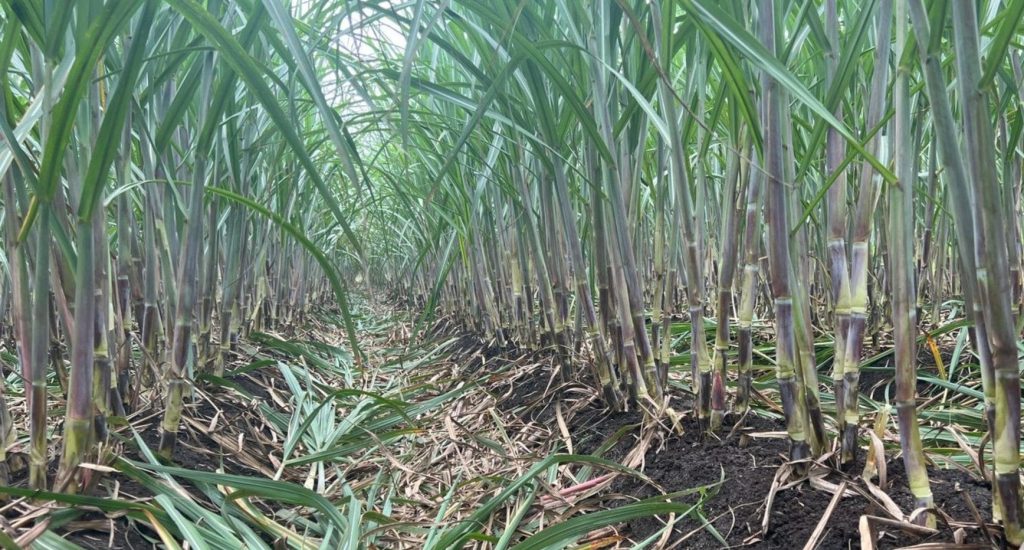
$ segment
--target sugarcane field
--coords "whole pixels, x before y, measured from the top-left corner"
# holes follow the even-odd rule
[[[1024,0],[0,0],[0,549],[328,550],[883,549],[942,550],[1024,549],[1021,425],[1024,313]]]

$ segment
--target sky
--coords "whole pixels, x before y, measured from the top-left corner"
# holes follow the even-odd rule
[[[364,19],[374,13],[368,7],[360,11],[348,14],[338,20],[338,26],[333,30],[334,36],[330,39],[338,50],[358,60],[362,65],[377,66],[380,59],[379,47],[381,43],[391,44],[392,51],[388,53],[387,58],[399,62],[404,54],[406,42],[406,33],[391,18],[380,18],[365,24]],[[357,95],[350,85],[344,81],[344,76],[328,71],[322,79],[324,93],[329,103],[335,106],[353,108],[358,111],[362,111],[361,107],[350,104],[359,100]],[[299,20],[320,2],[316,0],[296,0],[293,4],[293,12]],[[337,3],[339,11],[344,8],[344,2]],[[389,6],[391,2],[384,2],[383,5]]]

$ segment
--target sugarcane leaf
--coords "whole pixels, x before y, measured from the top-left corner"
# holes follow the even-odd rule
[[[124,122],[132,102],[133,91],[144,60],[144,55],[150,30],[158,4],[153,0],[146,0],[138,23],[133,34],[133,42],[127,54],[124,67],[121,72],[117,87],[106,108],[97,138],[98,143],[108,145],[97,148],[91,158],[82,184],[81,199],[78,211],[79,220],[90,220],[94,208],[101,202],[104,186],[110,166],[119,150],[114,144],[123,130]],[[131,154],[127,150],[122,154]]]
[[[4,4],[8,7],[9,11],[15,15],[11,20],[13,26],[14,19],[18,20],[26,31],[37,44],[44,44],[46,31],[44,25],[44,18],[41,12],[42,4],[39,2],[34,2],[26,0],[4,0]]]
[[[612,461],[592,456],[560,454],[549,456],[533,465],[528,471],[508,485],[499,493],[480,506],[473,514],[461,520],[438,539],[437,548],[453,548],[471,534],[475,526],[486,524],[486,519],[497,507],[501,505],[548,468],[555,465],[569,463],[578,463],[599,465],[614,471],[639,475],[643,480],[647,477],[632,469]]]
[[[19,232],[18,241],[24,240],[37,215],[40,201],[49,202],[58,190],[64,158],[67,151],[75,121],[75,113],[87,92],[91,77],[99,58],[141,4],[140,0],[107,3],[100,17],[94,19],[86,32],[77,52],[62,93],[53,110],[51,117],[52,125],[44,147],[39,176],[39,192],[33,199]]]
[[[139,463],[122,458],[119,462],[125,462],[135,467],[160,473],[168,474],[179,478],[216,485],[223,485],[280,502],[312,507],[320,513],[325,520],[344,531],[348,525],[347,521],[334,506],[322,496],[302,486],[280,481],[238,475],[191,470],[178,467]]]
[[[302,81],[320,113],[320,118],[342,162],[346,174],[352,186],[358,186],[360,181],[352,158],[356,156],[355,150],[350,148],[350,142],[343,136],[344,124],[340,119],[336,118],[334,110],[328,105],[322,89],[322,85],[316,74],[310,58],[302,44],[295,29],[294,20],[279,0],[263,0],[263,3],[276,25],[276,29],[283,33],[287,46],[297,64]]]
[[[327,276],[340,306],[353,353],[360,355],[364,354],[359,346],[355,328],[350,311],[346,288],[335,267],[328,259],[326,255],[301,230],[290,223],[282,216],[257,203],[230,190],[212,186],[206,186],[206,192],[225,198],[240,204],[268,219],[298,241],[314,258]]]
[[[1024,0],[1006,0],[1007,6],[999,11],[999,18],[998,29],[994,38],[989,44],[986,53],[981,81],[977,84],[982,90],[992,84],[996,74],[1006,59],[1006,56],[1010,43],[1016,35],[1016,31],[1024,14]]]
[[[867,150],[847,126],[836,118],[824,105],[814,97],[792,72],[787,69],[778,59],[764,48],[756,38],[730,17],[724,13],[716,3],[706,0],[682,0],[687,9],[707,23],[725,39],[742,52],[779,83],[797,99],[842,135],[850,146],[854,149],[888,182],[896,182],[895,177],[885,164]]]
[[[306,147],[296,132],[292,121],[281,108],[268,85],[263,80],[263,72],[252,58],[235,38],[228,33],[208,12],[192,0],[166,0],[169,4],[192,24],[195,29],[216,45],[223,58],[245,82],[250,90],[270,116],[314,184],[328,208],[342,228],[349,241],[361,258],[366,254],[343,213],[338,201],[321,177],[319,169],[310,157]]]

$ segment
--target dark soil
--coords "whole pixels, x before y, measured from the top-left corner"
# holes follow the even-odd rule
[[[269,394],[265,386],[257,382],[247,375],[239,375],[228,378],[230,381],[235,383],[255,398],[263,400],[269,400]]]
[[[559,382],[557,375],[552,380],[551,369],[545,366],[531,371],[527,374],[508,380],[507,383],[494,386],[495,392],[498,399],[497,408],[503,412],[519,412],[523,415],[523,419],[544,422],[554,416],[552,404],[557,400],[561,399],[564,385]]]
[[[174,464],[183,465],[189,469],[199,471],[213,472],[217,469],[218,465],[209,454],[195,451],[193,447],[201,444],[192,438],[193,432],[181,429],[178,435],[178,440],[174,450]],[[159,425],[155,425],[151,428],[139,434],[151,451],[156,452],[159,447],[160,435]],[[125,448],[125,456],[133,460],[147,462],[140,450],[133,448]]]
[[[555,402],[569,397],[567,390],[573,387],[581,387],[580,383],[568,381],[570,376],[553,370],[554,354],[550,348],[531,350],[518,347],[512,343],[502,346],[494,342],[484,342],[470,334],[462,333],[452,347],[449,359],[460,365],[460,379],[479,379],[482,369],[491,379],[480,388],[491,393],[497,402],[496,407],[502,412],[510,412],[521,415],[521,420],[545,423],[555,417]],[[431,331],[436,336],[445,332],[444,325],[439,324]],[[517,367],[527,366],[524,370]]]
[[[610,413],[597,404],[593,403],[577,414],[571,422],[569,428],[578,452],[582,454],[598,454],[602,457],[619,461],[636,445],[638,429],[643,419],[643,413],[636,411]],[[611,443],[604,452],[597,453],[607,443]]]
[[[893,357],[889,355],[869,366],[862,367],[859,374],[858,387],[860,392],[871,399],[884,400],[884,393],[887,387],[891,395],[895,390],[895,367]],[[939,376],[939,370],[931,351],[926,345],[918,346],[917,363],[917,373],[920,375]],[[924,380],[917,379],[916,390],[919,396],[930,395],[941,389]],[[947,369],[952,357],[952,350],[940,347],[940,356]],[[827,372],[831,372],[832,366],[830,360],[827,365]],[[873,350],[869,353],[873,353],[879,350]]]
[[[755,437],[759,433],[784,431],[783,423],[751,415],[741,430],[724,440],[704,435],[694,420],[684,420],[685,434],[669,436],[660,446],[656,445],[646,454],[643,472],[666,493],[703,487],[704,500],[697,513],[677,520],[670,542],[681,542],[679,548],[707,549],[733,547],[768,549],[801,548],[809,539],[832,498],[833,494],[815,489],[806,483],[778,492],[772,507],[768,534],[761,533],[765,502],[776,473],[788,452],[788,441],[783,437]],[[642,419],[640,412],[610,413],[594,405],[580,412],[570,427],[580,452],[592,453],[612,436],[619,439],[602,454],[607,458],[620,460],[636,443],[636,426]],[[988,518],[991,511],[991,491],[987,483],[976,481],[962,471],[933,469],[929,472],[936,505],[955,520],[973,523],[973,516],[960,489],[969,495],[983,518]],[[887,516],[866,498],[849,496],[840,500],[817,547],[823,549],[860,548],[859,519],[864,514]],[[606,497],[624,503],[658,495],[662,492],[641,479],[623,476],[617,479]],[[905,487],[906,479],[902,461],[890,458],[887,463],[888,493],[906,513],[912,509],[913,498]],[[878,543],[878,548],[891,548],[935,541],[952,541],[952,531],[946,527],[932,540],[888,530]],[[624,532],[635,544],[658,532],[665,526],[660,518],[640,518],[626,523]],[[983,535],[975,530],[967,530],[968,542],[984,542]],[[828,477],[829,482],[856,481],[837,472]],[[678,499],[683,502],[698,503],[701,493]],[[704,523],[709,522],[725,542],[719,540]],[[720,433],[724,438],[733,427],[727,423]],[[859,473],[863,466],[851,470]]]

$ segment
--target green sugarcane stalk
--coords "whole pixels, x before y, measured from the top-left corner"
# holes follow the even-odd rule
[[[796,344],[794,331],[793,302],[790,292],[790,249],[787,211],[788,195],[784,185],[783,142],[781,112],[782,104],[778,83],[766,72],[762,75],[764,148],[767,206],[770,281],[775,307],[777,344],[776,349],[777,376],[790,443],[790,460],[801,461],[811,457],[805,430],[807,423],[806,402],[796,376]],[[759,18],[762,42],[770,52],[775,52],[775,39],[774,4],[772,0],[760,0]]]
[[[108,436],[107,419],[112,413],[111,404],[111,394],[116,391],[116,381],[112,373],[112,364],[110,354],[110,325],[109,314],[111,307],[110,257],[104,224],[105,216],[101,209],[95,209],[100,212],[94,215],[92,231],[94,240],[94,271],[95,297],[93,351],[93,401],[94,405],[93,424],[97,442],[105,442]]]
[[[586,265],[584,261],[580,238],[572,210],[564,168],[560,159],[554,159],[554,171],[555,189],[570,255],[572,270],[575,279],[578,307],[582,310],[588,339],[593,350],[597,380],[607,405],[614,410],[622,410],[623,398],[619,389],[619,382],[611,364],[610,356],[604,336],[600,331],[590,286],[585,276]]]
[[[479,290],[483,298],[482,303],[485,316],[485,326],[489,327],[489,331],[498,341],[500,345],[505,346],[504,333],[499,308],[492,278],[487,267],[495,265],[493,256],[488,254],[481,239],[480,231],[484,228],[490,227],[494,231],[494,223],[488,223],[479,217],[485,215],[481,210],[487,206],[484,194],[486,181],[491,177],[497,162],[497,155],[503,144],[503,138],[495,131],[497,137],[491,144],[486,163],[485,170],[478,176],[472,198],[470,215],[471,226],[468,230],[471,234],[472,252],[478,256],[476,276]],[[564,350],[559,348],[558,353],[563,354]],[[555,299],[556,303],[559,298],[556,293]],[[564,323],[564,319],[560,317],[559,321]]]
[[[667,373],[672,353],[672,318],[676,308],[676,286],[679,280],[679,270],[676,266],[675,259],[681,257],[680,231],[671,231],[669,238],[669,246],[668,259],[670,267],[665,278],[663,291],[665,303],[663,307],[661,322],[662,322],[662,338],[660,354],[661,362],[665,367],[662,378],[666,387],[668,383]],[[673,209],[670,227],[677,227],[680,223],[678,217],[678,210]]]
[[[615,301],[613,305],[619,333],[620,363],[628,374],[629,386],[633,398],[637,405],[641,407],[652,399],[648,377],[640,362],[634,323],[631,321],[630,308],[625,287],[628,285],[625,275],[625,269],[622,264],[620,243],[615,232],[609,232],[608,237],[612,296]],[[609,222],[607,218],[614,217],[606,211],[606,226]]]
[[[50,248],[50,211],[46,208],[41,208],[37,221],[36,236],[36,262],[34,268],[32,295],[32,315],[30,323],[31,344],[30,377],[31,391],[29,400],[30,414],[30,449],[29,453],[30,485],[34,488],[45,489],[47,482],[47,405],[46,368],[51,319],[49,284]]]
[[[1004,218],[1003,198],[995,168],[995,141],[985,91],[979,87],[981,82],[979,43],[976,8],[973,3],[953,3],[953,26],[959,89],[964,108],[963,115],[966,155],[969,177],[976,199],[974,233],[977,287],[984,315],[993,368],[995,387],[993,434],[994,450],[994,484],[998,498],[994,503],[1000,511],[1006,539],[1012,546],[1024,544],[1024,515],[1019,476],[1020,414],[1020,377],[1017,356],[1017,337],[1014,323],[1009,261]]]
[[[12,313],[22,377],[26,382],[25,395],[29,426],[29,485],[34,489],[45,490],[47,485],[45,456],[46,410],[45,367],[36,368],[34,351],[38,334],[34,332],[40,322],[35,316],[33,294],[29,286],[31,279],[26,251],[27,242],[19,243],[17,237],[19,220],[15,187],[15,176],[19,171],[17,166],[12,166],[4,180],[5,205],[6,211],[4,218],[8,258],[11,268],[11,279],[13,295]],[[42,336],[48,332],[48,321],[44,321]],[[37,385],[37,379],[41,379],[42,383]],[[37,260],[36,270],[40,266]],[[39,283],[36,279],[32,284]]]
[[[18,219],[14,189],[14,173],[18,168],[13,166],[4,178],[4,192],[6,212],[4,218],[5,234],[7,242],[7,255],[10,267],[11,292],[12,296],[10,307],[12,318],[12,326],[16,340],[17,356],[23,379],[31,383],[32,375],[30,351],[31,343],[28,320],[31,297],[28,286],[29,275],[27,261],[21,245],[16,242]],[[3,468],[7,468],[6,452],[8,437],[12,438],[16,435],[13,423],[4,416],[4,430],[1,443],[4,447]],[[34,393],[30,385],[25,392],[29,417],[30,428],[36,424],[32,402]],[[45,426],[45,415],[41,425]],[[4,412],[8,411],[5,403]]]
[[[29,413],[29,485],[36,490],[45,490],[48,484],[47,473],[47,404],[46,367],[48,356],[48,343],[51,331],[51,299],[49,286],[51,255],[51,219],[50,205],[41,201],[38,205],[39,212],[35,227],[34,261],[31,288],[24,291],[30,302],[31,311],[29,319],[23,321],[27,330],[22,338],[28,345],[24,355],[30,360],[23,364],[23,370],[30,387],[26,390],[27,406]],[[52,113],[56,98],[53,88],[54,63],[50,58],[32,60],[43,65],[42,83],[43,113]],[[9,232],[9,242],[17,251],[23,267],[28,265],[28,256],[24,253],[25,242],[19,242],[19,230]],[[40,124],[41,143],[47,140],[52,122],[51,116],[44,116]],[[27,186],[18,186],[18,203],[29,207],[26,191]],[[8,204],[14,205],[14,178],[9,178]],[[42,53],[33,47],[33,57],[41,57]],[[17,210],[10,208],[7,213],[11,214]],[[16,221],[12,216],[11,223]]]
[[[628,180],[622,174],[628,164],[621,156],[617,166],[613,164],[603,174],[601,179],[609,207],[607,219],[609,234],[610,256],[613,268],[613,280],[618,281],[616,294],[621,294],[619,303],[627,306],[620,312],[624,343],[622,348],[627,362],[631,366],[628,370],[638,376],[635,383],[644,385],[636,392],[641,402],[649,398],[660,407],[663,395],[645,322],[646,315],[643,304],[643,290],[639,276],[633,245],[628,233],[627,223],[628,217],[623,197],[628,191],[625,184]],[[595,62],[591,67],[591,84],[596,99],[592,107],[603,139],[610,149],[614,150],[613,124],[608,107],[607,86],[603,69]],[[591,50],[599,53],[602,59],[610,55],[606,39],[598,40],[591,37]],[[602,27],[607,25],[606,2],[600,2],[598,18]],[[636,359],[630,358],[629,353],[639,354]]]
[[[846,241],[847,231],[847,186],[846,173],[841,164],[846,155],[845,141],[831,125],[827,130],[826,137],[825,170],[827,175],[835,178],[827,193],[828,247],[830,266],[834,319],[834,345],[832,378],[837,413],[836,417],[838,433],[842,434],[845,430],[845,402],[844,363],[846,355],[846,339],[849,332],[851,300],[850,283]],[[826,0],[826,27],[830,48],[826,55],[826,88],[831,86],[837,70],[837,53],[839,49],[839,24],[835,0]],[[834,114],[838,120],[843,121],[843,111],[841,101],[836,108]]]
[[[899,426],[902,455],[915,508],[931,508],[934,504],[929,482],[916,411],[916,372],[917,348],[915,335],[917,326],[916,287],[913,264],[914,220],[913,204],[915,176],[915,159],[911,133],[910,56],[904,55],[907,44],[907,17],[906,4],[901,2],[896,5],[896,43],[899,50],[899,60],[894,87],[895,116],[894,121],[894,144],[896,173],[900,184],[888,186],[888,204],[889,267],[892,279],[891,294],[895,351],[894,356],[896,388],[895,404]],[[919,524],[935,527],[935,517],[931,514],[917,515]]]
[[[10,411],[5,388],[6,382],[0,385],[0,483],[6,485],[10,483],[10,466],[8,462],[7,448],[15,443],[17,437],[16,430]]]
[[[167,373],[166,408],[164,414],[158,452],[167,459],[173,459],[183,407],[183,395],[188,383],[187,379],[190,362],[189,348],[191,343],[192,325],[192,317],[196,299],[197,276],[201,237],[203,232],[202,216],[203,208],[203,195],[205,184],[205,160],[197,158],[196,166],[190,200],[189,215],[184,246],[182,248],[177,280],[176,316],[171,349],[171,359]]]
[[[533,264],[529,237],[525,216],[518,215],[517,229],[521,245],[519,248],[520,262],[523,267],[524,283],[523,289],[525,309],[524,314],[527,320],[526,329],[527,340],[529,349],[536,350],[540,339],[540,331],[537,326],[537,322],[534,310],[535,304],[533,278],[530,274],[538,268]],[[513,178],[518,177],[513,170]]]
[[[621,323],[619,293],[616,286],[617,282],[614,276],[610,239],[606,226],[605,202],[603,198],[595,194],[590,198],[595,233],[594,251],[599,293],[599,306],[605,331],[609,336],[612,343],[613,356],[613,365],[617,366],[625,390],[634,405],[638,402],[642,388],[638,387],[638,380],[642,381],[637,362],[628,358],[635,356],[633,341],[626,342],[625,336],[629,329]],[[596,155],[591,146],[587,149],[587,161],[593,175],[600,178]]]
[[[514,232],[510,229],[510,242],[515,244],[506,249],[507,259],[510,269],[509,281],[510,287],[513,329],[517,343],[521,346],[529,337],[526,323],[523,270],[523,259],[522,246],[518,237],[518,231]]]
[[[161,317],[161,309],[159,305],[158,278],[162,268],[156,241],[157,227],[158,198],[156,193],[148,193],[144,204],[143,223],[144,256],[143,283],[143,309],[141,321],[143,355],[146,368],[141,369],[141,383],[148,386],[155,380],[160,369],[159,365],[163,350],[162,346],[164,329]],[[152,156],[148,147],[143,147],[144,165],[152,162]],[[154,171],[155,177],[162,177],[159,173]]]
[[[995,433],[995,375],[986,328],[988,321],[982,311],[982,300],[977,278],[970,275],[977,273],[976,245],[974,236],[976,221],[971,206],[974,202],[973,192],[960,148],[958,135],[938,54],[938,34],[933,38],[925,8],[921,0],[910,0],[910,13],[915,32],[917,49],[923,69],[927,95],[930,103],[944,176],[947,180],[949,209],[953,214],[961,273],[969,274],[960,278],[968,319],[973,323],[974,329],[971,334],[980,363],[985,405],[985,416],[991,433]],[[994,515],[999,519],[1001,508],[998,504],[993,508]],[[1000,494],[997,490],[992,496],[997,500]]]
[[[487,338],[497,337],[500,331],[500,322],[497,308],[495,304],[491,281],[487,271],[487,261],[482,242],[478,231],[469,228],[470,238],[469,247],[472,260],[472,285],[477,299],[476,304],[480,306],[481,310],[478,315]],[[482,223],[477,220],[471,220],[469,225],[474,226]]]
[[[669,298],[666,277],[666,210],[669,196],[670,184],[667,177],[663,177],[665,173],[665,146],[663,138],[659,135],[657,139],[656,160],[655,166],[656,174],[654,179],[658,182],[655,202],[654,223],[653,270],[654,280],[654,294],[652,306],[652,329],[651,340],[652,348],[656,351],[655,362],[659,378],[664,387],[667,383],[668,362],[663,360],[663,355],[661,351],[663,330]]]
[[[213,372],[215,376],[223,377],[228,360],[238,338],[238,311],[239,291],[241,286],[239,270],[246,225],[238,209],[232,208],[228,216],[228,235],[227,246],[225,250],[226,264],[222,279],[222,297],[220,315],[220,334],[219,351],[215,359]]]
[[[817,456],[825,451],[826,439],[823,414],[821,410],[813,332],[811,324],[810,290],[806,287],[811,277],[811,256],[809,248],[806,224],[801,224],[798,229],[790,233],[791,247],[795,248],[795,254],[791,253],[790,277],[794,292],[791,292],[793,303],[796,351],[795,357],[797,362],[796,373],[806,405],[808,424],[808,440],[813,454]],[[787,181],[793,181],[796,175],[795,162],[793,157],[792,124],[784,126],[784,172]],[[789,204],[787,214],[790,218],[788,222],[789,227],[796,227],[794,216],[801,212],[799,194],[794,192],[789,194]]]
[[[508,234],[503,226],[504,220],[501,208],[503,198],[497,189],[489,187],[490,194],[488,207],[486,211],[488,228],[492,228],[489,235],[491,244],[488,250],[489,261],[494,271],[493,291],[498,312],[499,324],[498,328],[500,341],[506,345],[515,340],[510,329],[514,326],[510,308],[511,298],[509,291],[510,286],[508,281],[510,276],[508,265],[506,261],[509,244],[506,239]]]
[[[623,380],[634,405],[641,406],[651,398],[646,376],[639,361],[634,325],[631,321],[625,278],[618,232],[610,230],[611,220],[615,216],[608,209],[604,198],[599,196],[593,196],[595,216],[595,228],[598,232],[598,244],[603,247],[600,261],[606,262],[609,317],[609,329],[616,344],[616,362],[624,372]]]
[[[538,191],[540,201],[542,221],[545,228],[545,248],[549,257],[547,264],[552,271],[551,276],[557,316],[561,327],[560,336],[563,348],[558,351],[563,354],[567,353],[570,346],[567,340],[568,333],[567,326],[569,312],[568,269],[566,265],[566,253],[554,205],[554,190],[552,185],[540,185]]]
[[[869,299],[868,295],[869,243],[871,232],[871,216],[876,207],[881,177],[876,175],[869,163],[865,162],[861,171],[858,200],[854,218],[852,237],[850,273],[850,323],[845,343],[846,351],[843,367],[843,410],[836,413],[843,416],[843,430],[841,434],[840,459],[841,464],[848,465],[854,462],[858,453],[857,437],[859,425],[859,369],[868,315]],[[892,0],[880,0],[877,13],[875,62],[868,102],[868,110],[865,127],[870,130],[878,126],[884,110],[886,88],[888,84],[888,59],[890,50],[887,46],[891,40]],[[878,157],[882,143],[877,132],[869,139],[868,150]]]
[[[675,201],[683,249],[682,262],[691,327],[691,357],[698,397],[697,410],[698,416],[702,421],[709,422],[712,389],[711,376],[711,361],[704,324],[704,282],[700,267],[703,260],[703,247],[697,227],[695,212],[690,193],[685,153],[675,105],[676,97],[668,82],[658,78],[658,91],[665,120],[668,126],[671,175],[675,191]],[[655,52],[663,66],[667,66],[670,61],[668,48],[663,44],[662,36],[661,4],[655,0],[651,10],[653,26],[659,32],[655,32]]]
[[[727,355],[730,344],[730,312],[732,304],[732,283],[738,258],[738,227],[739,211],[738,197],[742,195],[739,186],[742,176],[740,167],[741,163],[739,155],[732,155],[726,173],[726,188],[723,194],[722,206],[724,217],[720,230],[721,251],[718,285],[717,322],[712,375],[710,428],[714,430],[720,429],[726,410],[726,391]],[[745,135],[737,143],[739,150],[744,151],[749,149]]]
[[[792,293],[796,352],[796,375],[801,388],[807,412],[808,442],[814,455],[819,455],[826,450],[827,438],[825,434],[824,419],[820,404],[820,393],[818,387],[817,366],[815,361],[813,332],[810,323],[810,293],[805,283],[807,275],[793,266],[790,276],[794,288],[797,292]],[[799,257],[809,257],[805,242],[803,246],[798,245]],[[790,212],[797,211],[796,206],[791,204]]]
[[[680,256],[680,231],[667,231],[679,225],[677,209],[673,208],[671,212],[672,219],[668,219],[669,213],[667,209],[672,202],[672,180],[668,171],[668,157],[663,137],[659,135],[656,162],[658,178],[661,183],[659,195],[658,217],[661,227],[657,229],[661,237],[661,252],[655,247],[655,263],[661,262],[660,280],[656,281],[656,314],[652,316],[652,325],[659,330],[658,350],[659,378],[663,387],[668,387],[668,373],[672,352],[672,317],[676,308],[675,291],[678,275],[675,259]],[[663,241],[668,238],[667,248]]]
[[[240,304],[242,297],[243,277],[240,271],[243,259],[248,249],[247,242],[249,226],[241,209],[229,206],[227,229],[229,233],[225,250],[226,262],[222,277],[222,295],[220,315],[220,335],[219,352],[215,358],[214,371],[215,376],[222,376],[231,353],[237,348],[241,318]],[[244,195],[249,191],[252,176],[250,169],[252,160],[250,152],[244,152],[241,173],[235,184],[235,190]],[[252,137],[243,133],[243,146],[251,145]]]
[[[125,403],[133,398],[129,396],[129,381],[131,366],[131,322],[132,318],[131,295],[133,286],[131,280],[132,262],[138,259],[133,255],[132,244],[135,230],[126,197],[122,196],[117,199],[116,217],[118,225],[116,240],[116,257],[114,281],[114,344],[113,348],[114,360],[114,381],[116,388],[110,395],[113,413],[119,416],[126,416]],[[131,127],[129,114],[123,134],[121,162],[116,165],[117,181],[126,182],[131,155],[125,153],[131,150]]]
[[[540,299],[543,316],[552,345],[559,343],[559,325],[556,320],[553,290],[549,276],[550,272],[547,267],[543,252],[543,247],[533,214],[533,208],[532,197],[527,189],[523,173],[519,170],[513,170],[513,178],[520,195],[522,215],[530,245],[529,247],[532,258],[540,292]],[[524,154],[520,147],[520,155]]]
[[[85,459],[94,441],[94,368],[96,337],[96,270],[94,220],[79,220],[77,227],[77,256],[75,288],[75,319],[72,336],[71,363],[67,412],[64,428],[64,445],[57,485],[75,491],[78,465]],[[99,216],[103,210],[96,209],[94,216]]]
[[[935,235],[938,231],[936,227],[942,217],[936,215],[937,208],[926,209],[921,240],[921,252],[916,270],[916,279],[920,281],[919,286],[919,304],[923,301],[922,297],[926,294],[933,304],[937,304],[941,302],[938,285],[933,282],[932,270],[937,262],[931,259],[937,254],[935,248],[938,248],[940,253],[944,247],[934,247]],[[927,190],[928,196],[941,198],[938,184],[939,180],[937,172],[937,147],[930,147],[928,161],[928,183]],[[945,193],[944,187],[940,192]],[[919,136],[924,133],[919,131]]]
[[[1007,201],[1009,217],[1013,224],[1013,238],[1010,242],[1008,248],[1013,298],[1016,309],[1016,322],[1019,333],[1022,329],[1021,324],[1024,319],[1024,224],[1022,220],[1024,216],[1024,168],[1021,157],[1009,145],[1004,148],[1007,153],[1007,160],[1011,165],[1009,181],[1015,182],[1008,191],[1010,195]],[[1015,78],[1020,82],[1024,77],[1024,70],[1022,66],[1020,57],[1014,50],[1009,52],[1011,67]],[[1024,102],[1024,89],[1018,88],[1018,101]],[[1000,122],[1005,124],[1005,119]]]
[[[207,250],[202,254],[201,271],[201,286],[199,292],[200,298],[198,312],[198,322],[199,330],[197,350],[199,368],[204,371],[212,368],[214,361],[214,355],[212,348],[213,313],[215,309],[216,289],[220,251],[220,235],[217,222],[219,216],[218,199],[212,199],[207,209],[207,225],[209,229],[207,237]]]
[[[751,388],[751,373],[753,357],[752,323],[757,294],[758,279],[760,270],[759,261],[761,226],[762,188],[763,174],[757,159],[753,158],[748,175],[749,181],[746,192],[746,207],[745,205],[743,272],[741,283],[740,302],[737,318],[738,333],[737,337],[738,355],[737,370],[738,374],[737,391],[735,406],[737,413],[744,414],[749,409]]]

